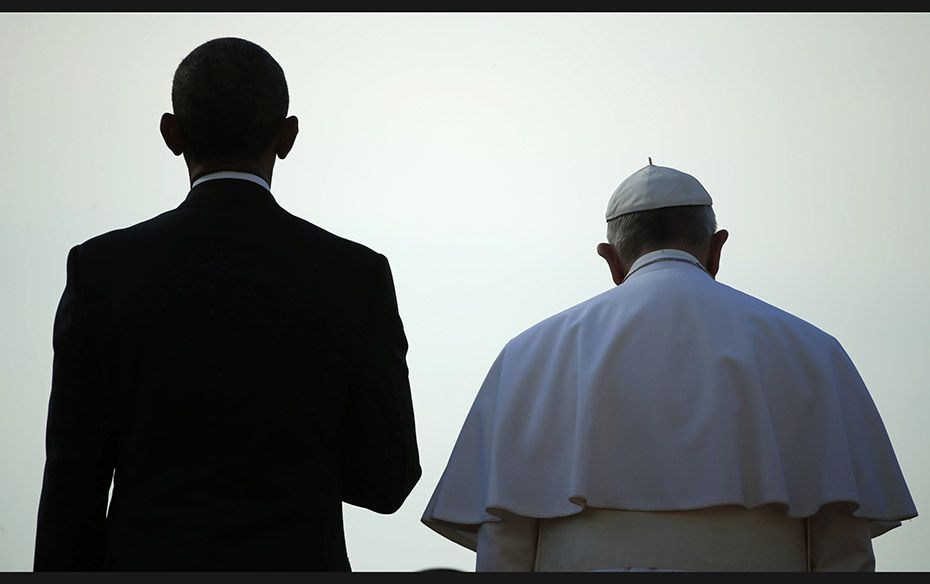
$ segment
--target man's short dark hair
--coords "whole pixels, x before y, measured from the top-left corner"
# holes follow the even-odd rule
[[[197,47],[181,61],[174,75],[172,87],[172,103],[178,126],[185,140],[188,153],[195,160],[231,160],[256,158],[268,147],[286,116],[289,102],[288,88],[282,68],[266,50],[251,42],[238,38],[217,38]]]
[[[716,229],[715,214],[710,206],[702,205],[689,205],[669,207],[625,214],[609,221],[607,234],[609,243],[615,247],[622,262],[630,264],[647,251],[658,249],[673,244],[679,244],[690,247],[701,247],[707,244]]]

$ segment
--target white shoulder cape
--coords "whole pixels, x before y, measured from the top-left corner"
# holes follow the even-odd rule
[[[496,509],[529,517],[548,518],[576,514],[585,506],[634,510],[681,510],[733,504],[750,508],[769,503],[783,503],[792,517],[812,516],[824,504],[841,501],[853,502],[854,515],[872,520],[874,537],[918,515],[880,416],[857,370],[840,344],[831,336],[798,318],[716,281],[698,268],[675,260],[644,266],[619,286],[541,322],[510,341],[493,363],[464,423],[446,468],[421,519],[427,526],[473,550],[479,524],[497,520]]]

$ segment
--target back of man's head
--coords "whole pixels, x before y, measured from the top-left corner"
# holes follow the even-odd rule
[[[179,130],[184,137],[187,156],[200,161],[228,161],[256,159],[268,148],[287,113],[289,102],[288,88],[282,68],[266,50],[251,42],[238,38],[217,38],[197,47],[181,61],[174,75],[172,89],[172,103]]]
[[[716,221],[713,209],[708,205],[688,205],[667,207],[624,214],[608,222],[607,238],[610,244],[615,248],[620,259],[628,266],[644,253],[668,247],[689,250],[706,250],[716,229]]]

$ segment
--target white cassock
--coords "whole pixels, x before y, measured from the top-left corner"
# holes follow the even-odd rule
[[[868,569],[873,558],[870,539],[918,515],[880,416],[854,364],[835,338],[794,316],[712,279],[689,253],[662,249],[639,258],[622,284],[543,321],[511,340],[493,363],[465,421],[444,472],[421,520],[445,537],[478,552],[478,570],[609,569],[751,569],[733,558],[756,558],[786,556],[770,569],[794,569],[795,549],[801,545],[801,569]],[[749,534],[762,531],[760,520],[774,536],[754,548]],[[689,511],[676,526],[663,523],[677,518],[666,511]]]

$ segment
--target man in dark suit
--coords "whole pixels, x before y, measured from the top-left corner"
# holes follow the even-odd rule
[[[163,114],[160,131],[168,147],[187,162],[192,186],[185,200],[175,209],[128,228],[105,233],[71,249],[67,262],[67,281],[55,319],[53,374],[46,435],[47,458],[38,516],[34,569],[42,570],[349,570],[342,519],[343,501],[388,515],[399,508],[421,476],[406,362],[407,347],[387,258],[364,246],[336,236],[283,210],[269,192],[274,161],[287,155],[297,137],[297,118],[287,117],[288,89],[282,69],[263,48],[242,39],[222,38],[200,45],[179,64],[172,86],[173,114]]]

